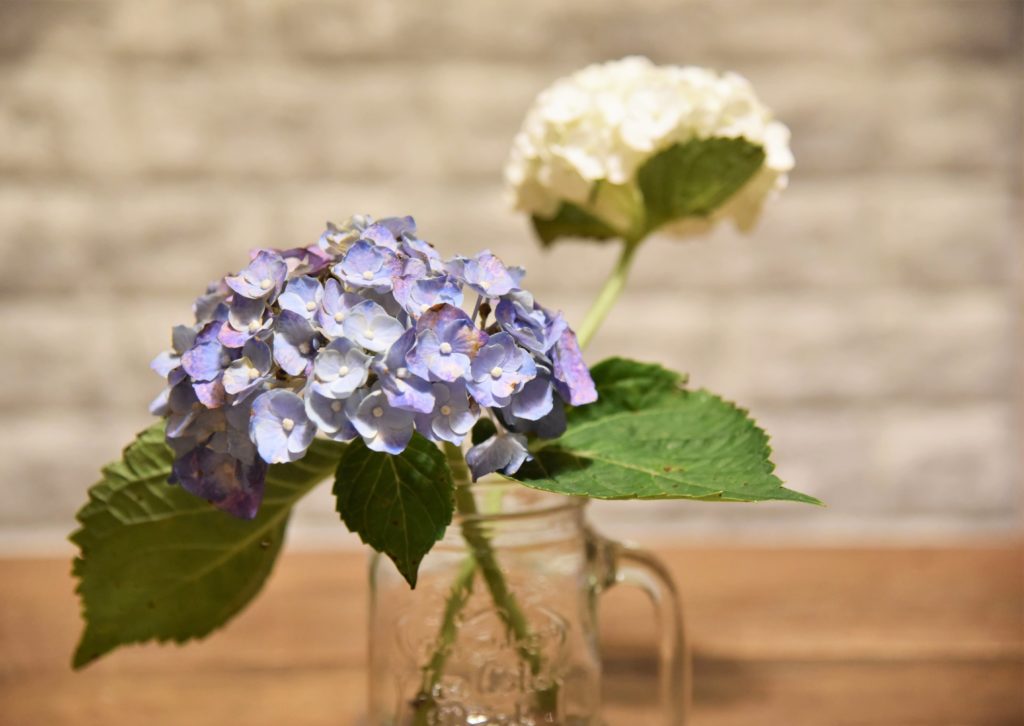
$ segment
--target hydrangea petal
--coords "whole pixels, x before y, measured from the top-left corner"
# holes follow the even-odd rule
[[[255,444],[261,458],[268,463],[286,463],[301,458],[311,443],[316,433],[316,428],[307,415],[303,399],[293,392],[282,389],[275,389],[261,394],[254,400],[250,425],[250,437]]]
[[[335,339],[344,335],[343,323],[351,309],[365,299],[353,293],[345,293],[340,283],[333,278],[327,280],[324,285],[324,293],[321,303],[321,307],[316,316],[317,324],[324,334]]]
[[[355,408],[362,398],[357,394],[343,401],[324,393],[322,384],[312,383],[307,389],[305,395],[305,403],[307,415],[316,425],[318,429],[331,439],[341,441],[351,441],[359,435],[350,420]]]
[[[273,358],[288,375],[298,376],[304,375],[311,366],[317,350],[316,332],[305,318],[288,310],[283,310],[275,321],[273,345]]]
[[[384,352],[401,336],[405,329],[403,325],[396,319],[392,317],[379,305],[375,302],[367,300],[352,308],[344,321],[343,328],[346,336],[364,348],[376,352]]]
[[[248,464],[226,453],[220,453],[202,446],[174,460],[171,480],[194,495],[206,500],[225,512],[242,519],[252,519],[256,516],[264,494],[267,467],[265,463],[257,459]]]
[[[349,248],[341,262],[332,268],[332,272],[340,279],[352,286],[359,288],[369,288],[379,292],[389,292],[393,286],[393,278],[399,273],[397,256],[391,250],[374,245],[371,241],[361,239]]]
[[[466,461],[472,473],[474,482],[489,473],[499,472],[509,476],[517,472],[524,462],[533,459],[527,448],[526,437],[520,434],[512,433],[501,433],[493,436],[470,449],[466,455]]]
[[[241,296],[255,299],[259,298],[274,299],[278,295],[287,276],[288,269],[287,264],[278,252],[267,250],[259,250],[249,265],[237,275],[226,277],[224,281],[229,288]]]
[[[278,298],[278,303],[282,309],[291,311],[309,320],[313,319],[319,309],[324,293],[324,288],[317,279],[309,276],[300,276],[289,281],[284,290]]]
[[[575,407],[597,401],[597,393],[593,380],[583,359],[575,333],[567,328],[562,334],[552,351],[553,373],[557,390],[564,400]]]
[[[481,296],[488,297],[498,297],[506,294],[518,288],[518,283],[500,259],[489,251],[484,251],[475,257],[467,260],[461,266],[461,279]]]
[[[522,389],[525,384],[537,375],[536,363],[527,352],[516,345],[513,338],[507,333],[502,332],[491,336],[472,363],[469,384],[470,392],[481,405],[503,407],[509,405],[512,394]]]
[[[419,414],[416,418],[416,425],[421,434],[434,441],[447,441],[456,445],[461,444],[479,418],[480,412],[479,407],[470,399],[464,382],[460,381],[451,384],[438,382],[431,385],[435,404],[430,411]]]
[[[233,357],[226,348],[217,341],[202,343],[185,352],[181,360],[183,369],[195,380],[202,382],[210,381],[218,377],[231,362]]]
[[[321,383],[321,391],[330,396],[338,399],[345,398],[366,383],[372,359],[346,339],[337,339],[320,351],[314,364],[315,379]]]
[[[368,448],[372,450],[392,454],[401,453],[412,438],[415,414],[409,411],[392,407],[383,392],[379,389],[372,392],[361,401],[352,418],[352,423],[363,439]]]
[[[517,418],[533,421],[541,419],[549,413],[554,406],[554,399],[552,382],[550,376],[544,372],[538,371],[538,376],[525,383],[520,392],[513,396],[509,408],[511,415]]]

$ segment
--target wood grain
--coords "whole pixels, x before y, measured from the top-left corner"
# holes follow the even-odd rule
[[[1024,725],[1024,549],[1018,542],[964,548],[876,549],[675,549],[662,552],[683,592],[695,659],[695,725],[735,724]],[[68,562],[49,559],[0,559],[0,723],[4,726],[233,724],[358,725],[364,709],[366,593],[365,558],[359,552],[287,553],[265,592],[246,613],[202,645],[130,647],[75,675],[67,666],[79,625]],[[637,594],[612,592],[602,606],[603,638],[608,663],[605,694],[609,724],[653,722],[650,701],[654,681],[653,638],[647,606]]]

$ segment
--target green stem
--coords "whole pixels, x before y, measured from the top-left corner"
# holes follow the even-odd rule
[[[532,674],[536,674],[540,671],[542,662],[539,656],[529,645],[530,635],[529,624],[514,595],[509,588],[489,542],[486,536],[475,522],[464,522],[462,526],[463,536],[475,557],[483,577],[497,609],[496,612],[514,638],[517,644],[516,649],[523,660],[529,665]],[[456,500],[460,513],[471,516],[477,514],[476,505],[472,492],[466,487],[456,487]]]
[[[446,601],[442,623],[437,637],[438,644],[430,660],[422,669],[423,678],[420,692],[415,701],[414,726],[428,726],[430,713],[436,705],[432,695],[443,674],[446,663],[451,653],[457,634],[457,616],[466,605],[472,593],[477,564],[474,557],[471,553],[463,561]]]
[[[454,479],[456,509],[463,519],[462,534],[471,552],[460,569],[446,603],[436,649],[424,670],[424,679],[420,694],[415,701],[414,725],[429,723],[428,715],[435,706],[432,695],[433,688],[439,681],[457,635],[456,618],[468,601],[475,572],[479,569],[494,602],[497,614],[515,640],[518,654],[529,667],[532,674],[537,675],[543,667],[543,660],[533,647],[529,622],[508,585],[486,534],[472,518],[479,514],[473,494],[469,487],[471,479],[462,451],[459,447],[446,443],[443,448]],[[557,704],[557,684],[537,694],[537,704],[542,713],[554,714]]]
[[[616,265],[578,330],[577,335],[581,347],[585,347],[590,341],[607,315],[625,286],[635,253],[639,245],[639,240],[624,239],[621,253]]]

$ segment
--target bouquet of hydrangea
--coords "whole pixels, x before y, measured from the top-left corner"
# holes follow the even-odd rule
[[[256,595],[275,563],[293,505],[318,483],[333,476],[338,513],[348,528],[390,559],[413,588],[420,562],[466,504],[458,489],[485,475],[498,475],[550,493],[607,499],[816,500],[784,487],[773,471],[767,437],[741,409],[705,390],[688,390],[685,377],[654,364],[613,357],[588,369],[581,352],[623,288],[634,253],[651,233],[688,234],[729,217],[746,229],[766,199],[783,187],[792,162],[786,132],[740,77],[691,68],[660,68],[633,58],[586,69],[541,93],[515,140],[505,173],[512,202],[529,215],[544,245],[565,237],[622,241],[620,260],[576,336],[563,315],[541,305],[523,286],[525,272],[484,251],[472,257],[446,256],[420,236],[411,217],[354,217],[340,226],[330,224],[314,244],[281,251],[256,249],[243,269],[212,283],[193,305],[194,323],[173,328],[171,348],[152,363],[167,385],[150,408],[161,420],[139,435],[90,491],[72,539],[82,551],[74,563],[86,626],[73,662],[80,667],[125,643],[201,638],[228,621]],[[495,565],[487,579],[496,608],[513,618],[517,604]],[[445,617],[455,618],[460,607],[454,591]],[[489,548],[486,535],[474,545]]]
[[[169,384],[151,406],[152,413],[166,417],[166,441],[175,454],[170,481],[236,516],[251,519],[259,512],[268,465],[301,460],[318,433],[330,440],[347,443],[359,437],[369,450],[399,455],[417,432],[431,442],[461,445],[484,411],[501,430],[468,450],[465,459],[475,479],[495,471],[512,476],[529,457],[526,433],[557,437],[565,430],[564,406],[590,404],[597,396],[574,335],[562,316],[539,305],[521,285],[524,270],[507,267],[491,252],[444,260],[433,246],[418,237],[412,217],[381,219],[356,217],[339,227],[330,224],[314,246],[283,251],[256,250],[247,268],[212,284],[194,305],[195,325],[174,328],[173,349],[158,356],[152,366]],[[474,299],[470,313],[461,307],[468,298]]]

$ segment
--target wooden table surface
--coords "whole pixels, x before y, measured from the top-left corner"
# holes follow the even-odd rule
[[[695,703],[692,722],[697,726],[905,725],[1024,725],[1024,548],[1016,542],[956,548],[846,549],[688,548],[662,551],[683,592],[695,656]],[[51,559],[0,559],[0,723],[4,726],[177,725],[317,726],[359,724],[365,705],[366,558],[358,552],[286,553],[266,590],[240,618],[205,642],[184,647],[129,647],[75,675],[67,666],[79,625],[68,561]],[[654,683],[651,618],[643,600],[624,591],[611,594],[602,608],[604,646],[607,658],[606,712],[610,724],[654,724],[649,705]]]

